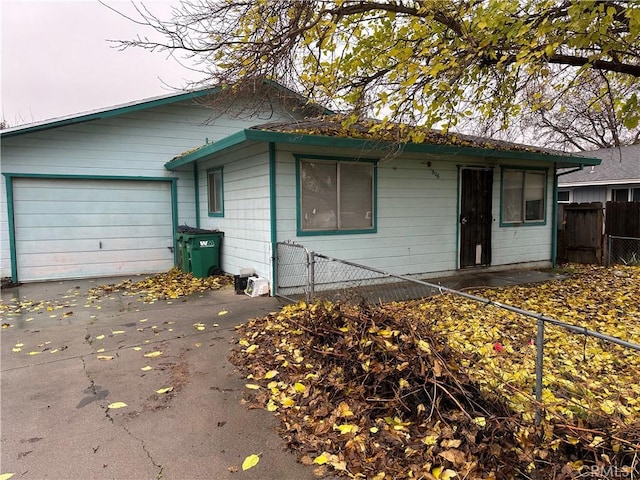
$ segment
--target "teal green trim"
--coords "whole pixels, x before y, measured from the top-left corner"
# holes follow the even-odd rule
[[[540,167],[528,167],[503,165],[501,168],[500,191],[500,227],[519,227],[542,226],[547,225],[548,211],[547,198],[549,169]],[[544,220],[540,221],[526,221],[524,220],[520,222],[507,222],[503,220],[504,202],[504,174],[505,170],[519,170],[524,172],[529,171],[541,171],[545,172],[544,191]],[[522,215],[525,215],[524,210]]]
[[[316,236],[339,235],[368,234],[373,234],[377,233],[377,210],[378,212],[377,201],[377,159],[371,159],[317,155],[302,155],[295,154],[296,178],[296,224],[297,236]],[[338,163],[343,162],[356,163],[360,162],[365,163],[371,163],[373,167],[373,180],[372,193],[373,197],[372,228],[366,229],[302,230],[301,226],[302,222],[301,205],[301,180],[300,165],[302,160],[313,160],[315,159],[335,162]]]
[[[460,267],[460,261],[459,257],[460,253],[460,248],[459,244],[460,240],[460,215],[461,193],[461,166],[457,166],[456,202],[456,216],[455,220],[456,224],[456,233],[455,256],[455,268],[457,271]]]
[[[18,173],[2,172],[4,176],[15,178],[31,178],[54,179],[100,180],[112,180],[135,181],[177,181],[177,177],[155,177],[133,176],[100,175],[88,175],[66,174],[34,174]]]
[[[558,246],[557,242],[558,228],[558,177],[557,173],[556,168],[554,168],[553,177],[553,191],[552,230],[552,244],[551,259],[552,265],[554,268],[557,264],[557,250]]]
[[[277,244],[278,240],[277,229],[277,204],[276,181],[276,155],[275,144],[271,142],[268,144],[269,150],[269,180],[270,202],[270,230],[271,252],[271,261],[272,281],[271,296],[277,296]]]
[[[165,164],[166,169],[173,170],[192,162],[247,141],[280,143],[306,146],[344,148],[351,148],[376,154],[378,152],[383,156],[388,153],[398,151],[398,143],[364,139],[269,131],[254,129],[245,129],[221,140],[204,146],[197,150],[176,158]],[[487,148],[432,144],[416,144],[410,143],[402,146],[402,152],[411,153],[451,155],[463,155],[475,157],[497,159],[524,160],[543,162],[549,164],[556,163],[558,167],[585,166],[599,165],[601,160],[596,158],[578,157],[535,152],[512,150],[495,150]]]
[[[207,170],[207,209],[209,217],[224,217],[224,184],[223,167],[216,167]],[[220,211],[212,211],[211,208],[211,174],[218,175],[220,176],[220,183],[221,187],[220,196]]]
[[[189,153],[176,157],[165,164],[165,168],[169,170],[175,170],[190,163],[203,159],[208,156],[242,143],[248,140],[246,133],[250,130],[242,130],[216,142],[207,144]]]
[[[5,174],[7,205],[9,238],[10,254],[11,274],[12,282],[17,285],[18,282],[17,262],[15,233],[14,212],[13,180],[13,177]]]
[[[174,266],[178,266],[178,249],[179,247],[177,239],[178,217],[178,211],[177,188],[177,178],[171,178],[171,193],[172,215],[172,228],[173,242]]]
[[[194,195],[196,227],[196,228],[200,228],[201,222],[200,208],[199,189],[199,174],[197,161],[193,163],[194,185]]]
[[[16,127],[4,130],[0,134],[1,138],[9,138],[34,132],[48,130],[60,127],[104,119],[161,106],[162,106],[215,94],[220,91],[219,86],[198,91],[172,95],[133,103],[121,106],[109,108],[95,112],[41,122],[34,124]]]
[[[177,177],[153,177],[119,176],[83,175],[51,174],[31,174],[2,172],[5,177],[7,202],[9,238],[12,282],[18,283],[19,279],[17,264],[17,259],[15,229],[13,185],[13,179],[18,178],[63,179],[78,180],[109,180],[132,181],[148,181],[171,182],[172,228],[173,226],[174,265],[178,265],[176,232],[178,225]]]

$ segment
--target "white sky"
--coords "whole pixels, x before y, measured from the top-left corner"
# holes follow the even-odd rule
[[[141,49],[115,50],[106,39],[132,39],[137,34],[151,34],[140,26],[120,16],[94,0],[39,0],[0,0],[1,34],[1,81],[0,86],[2,117],[12,126],[86,111],[170,93],[185,86],[187,80],[200,80],[200,76],[181,65],[165,53],[153,53]],[[153,0],[143,2],[155,15],[169,20],[171,3],[176,4],[179,0]],[[105,0],[108,4],[121,11],[132,13],[131,3],[120,0]]]

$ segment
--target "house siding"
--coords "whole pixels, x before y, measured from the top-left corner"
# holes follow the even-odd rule
[[[3,138],[1,146],[2,173],[21,174],[35,174],[44,177],[53,175],[102,176],[115,180],[119,177],[134,177],[177,178],[178,223],[194,225],[196,220],[195,211],[194,179],[192,170],[169,172],[164,167],[165,163],[185,151],[225,137],[247,126],[272,118],[271,114],[263,118],[243,119],[226,116],[212,117],[213,111],[190,100],[174,103],[103,119]],[[0,267],[2,277],[11,276],[11,269],[6,182],[0,182]],[[166,214],[167,218],[171,218],[172,213],[170,209]],[[15,238],[18,245],[21,239]]]
[[[374,152],[342,151],[315,148],[312,154],[341,157],[382,158],[377,167],[377,232],[369,234],[298,236],[296,226],[296,179],[294,154],[305,155],[311,152],[288,146],[279,146],[277,152],[277,221],[279,241],[291,240],[303,244],[313,251],[363,264],[397,274],[433,276],[455,272],[458,267],[458,170],[460,166],[490,166],[494,171],[492,205],[492,256],[491,267],[500,268],[516,265],[550,265],[551,257],[553,169],[547,170],[546,211],[546,223],[535,226],[500,226],[501,185],[500,178],[500,165],[472,158],[458,157],[452,158],[407,154],[387,160]],[[527,162],[507,161],[506,165],[513,167],[527,167]]]
[[[269,167],[269,158],[268,145],[262,143],[244,145],[226,152],[223,156],[199,164],[199,199],[201,223],[202,228],[219,230],[224,232],[221,250],[222,268],[226,273],[239,274],[242,269],[253,269],[256,274],[271,281],[271,241]],[[206,170],[222,166],[223,175],[224,209],[224,217],[208,217],[208,187]]]

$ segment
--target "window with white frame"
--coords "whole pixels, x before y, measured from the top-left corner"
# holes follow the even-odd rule
[[[301,233],[310,232],[344,233],[374,231],[375,227],[374,196],[374,163],[369,161],[356,162],[319,158],[305,158],[298,159],[299,177],[299,229]]]
[[[627,201],[635,202],[640,201],[640,188],[615,188],[611,190],[611,200],[621,202],[629,202]]]
[[[222,168],[218,168],[207,171],[208,187],[208,210],[209,216],[224,216],[223,193],[223,179]]]
[[[502,172],[502,206],[501,219],[503,224],[513,224],[540,223],[545,221],[545,198],[547,175],[546,171],[506,168]]]
[[[569,190],[558,190],[557,195],[558,203],[570,203],[571,197],[571,191]]]

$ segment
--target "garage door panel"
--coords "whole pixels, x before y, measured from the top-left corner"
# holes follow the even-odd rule
[[[53,215],[49,215],[45,214],[41,215],[32,214],[21,216],[21,228],[46,228],[50,229],[59,227],[79,229],[93,227],[100,227],[107,230],[116,226],[119,228],[128,227],[134,228],[139,226],[144,227],[158,225],[171,226],[171,218],[170,214],[148,214],[144,212],[139,212],[135,217],[130,212],[118,214],[105,214],[95,215],[90,213],[85,215],[77,214],[63,214],[57,213]]]
[[[25,201],[22,205],[22,213],[25,215],[57,215],[61,212],[68,212],[72,211],[77,215],[82,215],[91,214],[95,215],[112,214],[126,214],[131,212],[131,202],[115,199],[107,203],[103,203],[99,206],[87,201],[80,202],[76,201],[67,201],[51,200],[43,204],[43,201]],[[152,201],[136,202],[136,211],[140,213],[153,214],[166,216],[165,209],[170,203],[167,198],[162,200]]]
[[[150,232],[149,225],[138,225],[127,228],[123,235],[124,227],[97,227],[73,228],[73,236],[75,240],[93,240],[98,241],[125,237],[127,238],[143,240],[149,238],[164,238],[166,237],[157,235],[153,236]],[[68,241],[69,228],[60,228],[42,227],[40,228],[29,228],[24,231],[22,237],[22,241],[34,241],[39,242],[44,238],[53,241],[61,240]],[[170,225],[167,225],[167,230],[171,231]],[[173,238],[168,236],[167,238]]]
[[[172,246],[173,236],[171,190],[170,182],[135,180],[94,180],[27,178],[16,178],[14,182],[14,207],[17,267],[19,280],[26,281],[120,275],[166,271],[173,265],[173,253],[168,247]]]
[[[42,266],[51,267],[66,265],[77,265],[79,266],[89,264],[98,265],[102,264],[136,262],[140,261],[144,262],[160,260],[167,256],[164,251],[158,250],[153,250],[141,249],[139,250],[123,250],[115,252],[61,252],[41,254],[34,253],[25,258],[21,266],[26,267]]]
[[[49,240],[47,243],[47,253],[55,253],[93,252],[97,254],[102,252],[119,251],[127,251],[133,249],[129,238],[125,239],[117,238],[86,239],[76,238],[74,242],[70,242],[66,239]],[[140,237],[140,250],[159,250],[163,251],[172,246],[173,239],[169,237]],[[32,241],[21,241],[20,248],[22,254],[42,254],[42,249],[41,242],[37,240]]]

